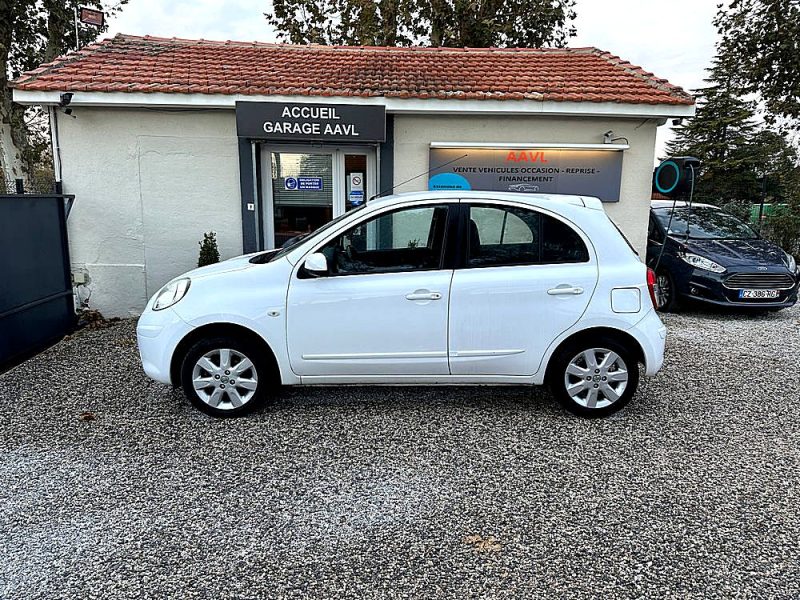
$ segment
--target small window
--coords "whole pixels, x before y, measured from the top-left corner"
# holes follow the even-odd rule
[[[436,269],[440,268],[447,220],[447,206],[425,206],[403,209],[383,214],[362,222],[330,241],[320,251],[326,256],[331,275],[344,275],[411,271]]]
[[[589,254],[586,245],[574,229],[561,221],[547,215],[541,215],[542,233],[542,263],[548,264],[561,263],[580,263],[589,261]]]
[[[579,235],[570,227],[559,220],[532,210],[513,207],[481,206],[470,206],[469,241],[467,253],[467,267],[473,267],[584,262],[589,260],[588,250]]]
[[[657,244],[663,243],[664,237],[662,231],[656,223],[652,216],[649,218],[648,235],[648,240]]]

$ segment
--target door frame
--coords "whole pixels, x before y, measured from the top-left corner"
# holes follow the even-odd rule
[[[263,204],[263,221],[261,225],[263,238],[263,250],[273,249],[275,244],[273,190],[272,186],[272,166],[271,161],[272,153],[299,153],[331,156],[333,196],[332,201],[332,216],[335,218],[345,212],[345,154],[361,154],[367,157],[366,187],[365,194],[367,199],[377,194],[378,186],[377,175],[378,147],[369,145],[342,145],[326,144],[310,145],[262,143],[260,149],[261,184]]]

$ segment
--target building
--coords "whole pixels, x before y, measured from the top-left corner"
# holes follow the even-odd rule
[[[574,193],[601,197],[609,213],[640,251],[644,251],[656,131],[667,119],[691,116],[694,100],[681,89],[609,53],[594,49],[471,49],[302,46],[118,36],[59,58],[15,80],[14,101],[49,107],[56,176],[76,199],[68,219],[73,270],[91,292],[91,306],[108,315],[135,315],[167,280],[195,266],[202,232],[216,230],[222,258],[275,246],[323,223],[378,193],[457,188]]]

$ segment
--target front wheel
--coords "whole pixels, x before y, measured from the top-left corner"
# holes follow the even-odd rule
[[[181,368],[181,380],[184,393],[194,406],[205,413],[217,417],[229,417],[238,416],[251,411],[264,402],[267,395],[267,387],[271,384],[268,365],[257,348],[237,338],[217,337],[198,341],[187,352]]]
[[[656,286],[655,290],[656,306],[657,310],[663,312],[674,312],[680,309],[680,305],[676,287],[673,279],[667,270],[659,270],[656,276]]]
[[[549,373],[551,390],[562,406],[574,414],[586,417],[601,417],[609,415],[623,408],[631,399],[637,388],[639,379],[638,362],[633,353],[624,345],[609,337],[597,337],[599,339],[572,344],[559,351],[554,358]]]

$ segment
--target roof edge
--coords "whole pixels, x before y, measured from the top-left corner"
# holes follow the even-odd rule
[[[75,92],[70,105],[76,107],[193,109],[198,110],[222,109],[233,110],[237,101],[258,102],[294,102],[314,104],[351,104],[355,102],[385,107],[389,114],[494,114],[540,116],[562,115],[604,117],[652,118],[661,119],[694,116],[695,105],[679,104],[640,104],[617,102],[592,102],[580,101],[484,99],[436,99],[402,98],[380,96],[362,97],[334,96],[325,97],[304,95],[180,94],[161,92]],[[15,102],[31,105],[57,105],[60,100],[60,94],[70,90],[48,91],[31,91],[15,89],[13,93]]]

